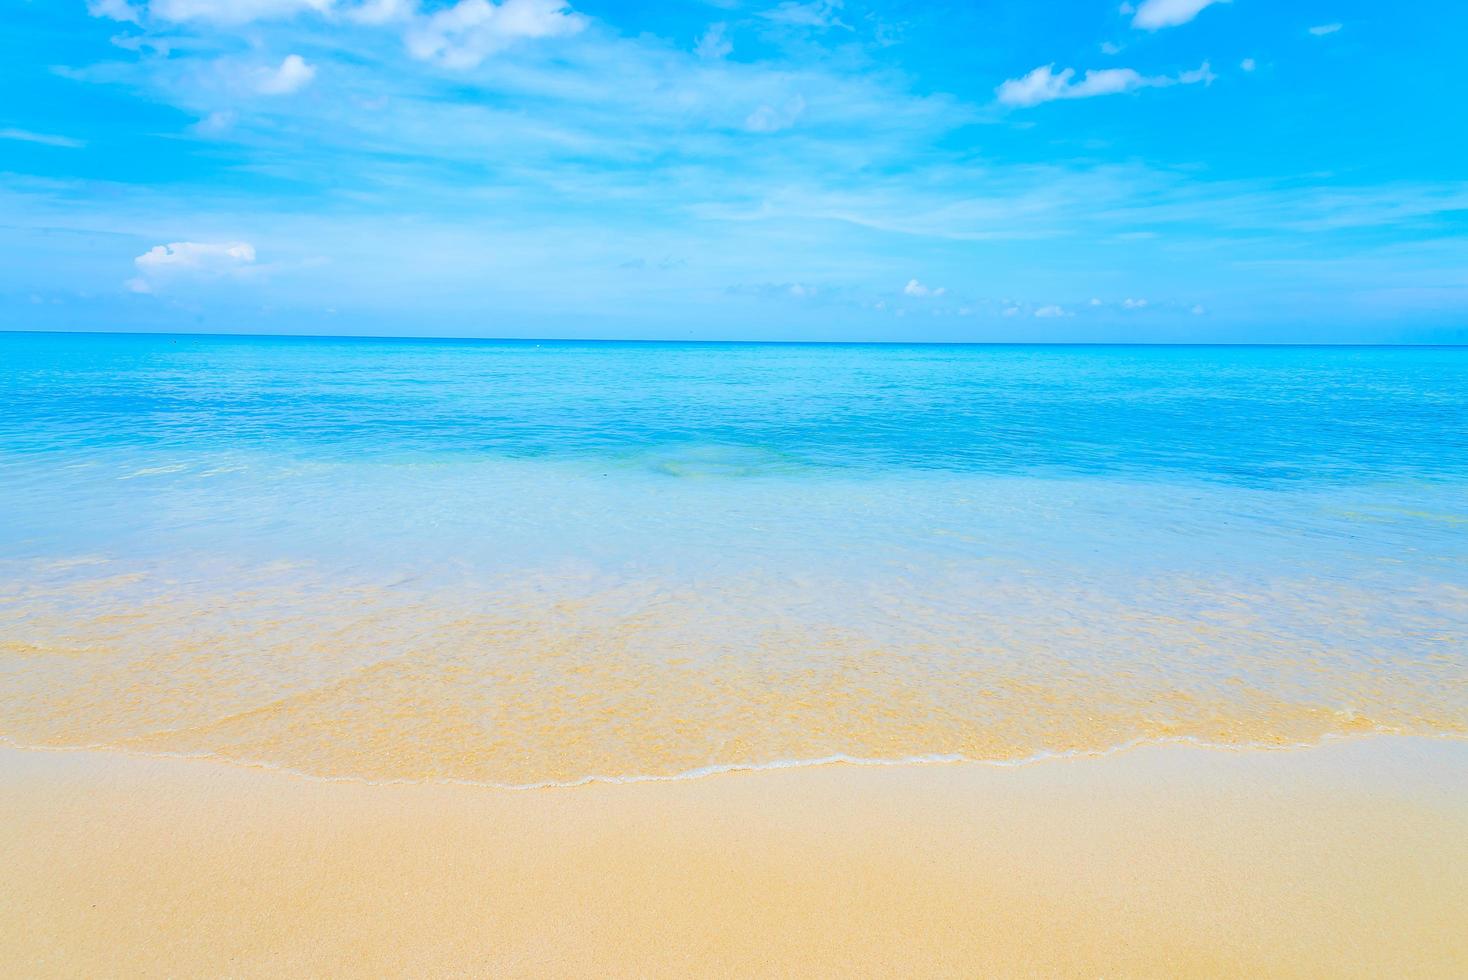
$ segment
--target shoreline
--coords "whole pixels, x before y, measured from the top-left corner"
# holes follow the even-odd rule
[[[0,907],[0,972],[31,975],[146,973],[492,973],[498,975],[975,975],[1451,975],[1468,971],[1468,940],[1453,923],[1468,894],[1468,741],[1370,734],[1282,752],[1157,743],[1040,765],[833,765],[732,772],[703,778],[588,784],[553,792],[516,792],[454,783],[378,783],[313,777],[213,761],[82,750],[0,749],[0,852],[11,881]]]
[[[1459,742],[1468,745],[1468,734],[1446,731],[1426,733],[1391,730],[1364,730],[1355,732],[1324,732],[1312,741],[1270,743],[1264,742],[1216,742],[1193,736],[1140,736],[1106,747],[1040,751],[1011,759],[970,757],[954,753],[936,753],[894,758],[858,757],[842,753],[822,757],[779,759],[756,762],[717,763],[673,773],[591,774],[573,779],[510,783],[441,776],[417,778],[315,773],[276,763],[202,752],[193,753],[143,750],[108,744],[52,745],[25,744],[0,735],[0,752],[71,753],[132,759],[206,763],[311,781],[387,787],[406,786],[454,786],[496,791],[525,792],[580,789],[587,787],[679,782],[731,775],[823,768],[895,768],[945,766],[1003,769],[1077,760],[1098,760],[1152,747],[1180,747],[1220,753],[1286,753],[1310,751],[1337,742],[1354,742],[1380,738]]]

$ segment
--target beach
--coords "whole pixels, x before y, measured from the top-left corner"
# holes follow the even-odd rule
[[[1463,535],[1468,362],[1459,351],[424,342],[315,339],[2,335],[0,525],[0,973],[19,975],[1458,976],[1468,970],[1460,912],[1468,903],[1468,536]]]
[[[1327,978],[1468,980],[1468,180],[1463,171],[1468,3],[1298,4],[1157,0],[929,4],[866,0],[664,3],[558,0],[29,0],[7,6],[0,165],[0,978]]]
[[[771,976],[1462,976],[1468,965],[1462,910],[1468,903],[1468,743],[1377,735],[1280,752],[1223,750],[1176,744],[1019,765],[820,766],[642,783],[539,790],[322,780],[204,760],[6,749],[0,755],[0,855],[8,881],[0,902],[0,972],[16,976],[228,975]]]

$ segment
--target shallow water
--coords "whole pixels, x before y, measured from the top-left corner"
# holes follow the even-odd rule
[[[1365,730],[1468,735],[1468,349],[1021,347],[432,342],[0,334],[0,735],[22,744],[202,753],[327,775],[465,779],[517,785],[659,775],[837,756],[876,760],[942,756],[1006,760],[1169,737],[1273,745]]]

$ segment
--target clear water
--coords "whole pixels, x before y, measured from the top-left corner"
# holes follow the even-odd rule
[[[1468,350],[1417,348],[1157,348],[465,342],[0,334],[0,735],[20,743],[199,753],[328,775],[467,779],[516,785],[657,775],[834,757],[1014,759],[1168,737],[1269,745],[1363,730],[1468,733]]]

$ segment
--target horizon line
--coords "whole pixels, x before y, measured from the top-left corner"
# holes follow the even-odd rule
[[[124,330],[37,330],[0,327],[0,334],[11,335],[99,337],[171,337],[248,340],[259,339],[386,342],[514,344],[649,344],[778,346],[1003,347],[1076,347],[1354,349],[1468,349],[1468,343],[1257,342],[1071,341],[813,340],[695,339],[531,337],[430,336],[354,334],[266,333]]]

